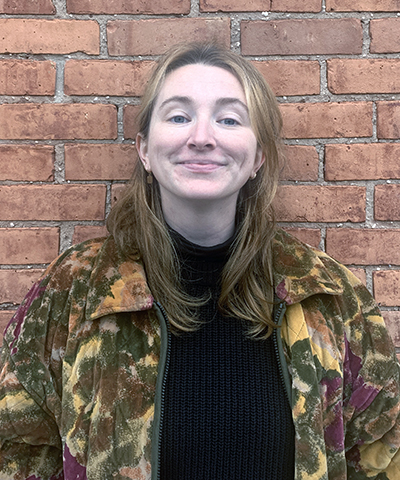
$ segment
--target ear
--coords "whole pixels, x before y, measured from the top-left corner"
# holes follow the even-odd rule
[[[140,160],[142,163],[146,171],[147,171],[151,168],[150,167],[148,159],[148,146],[146,138],[144,137],[142,133],[138,133],[136,137],[136,147]]]
[[[258,146],[257,149],[254,165],[254,173],[257,173],[258,171],[264,163],[265,161],[265,155],[260,146]]]

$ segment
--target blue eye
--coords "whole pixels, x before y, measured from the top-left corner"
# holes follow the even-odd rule
[[[170,119],[171,122],[176,123],[186,123],[187,121],[187,120],[184,116],[180,115],[176,115]]]
[[[221,120],[221,124],[222,123],[225,125],[230,126],[234,126],[238,124],[238,122],[234,119],[230,118],[226,118],[226,119]]]

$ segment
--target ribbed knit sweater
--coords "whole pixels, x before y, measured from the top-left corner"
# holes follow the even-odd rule
[[[289,404],[281,378],[272,340],[253,340],[246,336],[248,325],[243,321],[222,316],[216,307],[220,289],[219,282],[222,270],[226,261],[231,240],[216,247],[197,247],[173,232],[181,264],[182,277],[188,293],[194,296],[200,296],[207,292],[212,291],[212,299],[200,309],[201,328],[193,333],[172,336],[171,354],[165,394],[164,413],[161,435],[161,480],[294,480],[294,431]]]

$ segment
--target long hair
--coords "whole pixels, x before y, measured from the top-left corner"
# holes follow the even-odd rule
[[[249,110],[250,122],[258,143],[265,156],[266,160],[259,170],[255,179],[247,181],[239,193],[237,208],[237,231],[228,260],[222,272],[221,291],[218,306],[223,314],[250,321],[250,334],[257,338],[267,338],[274,327],[272,319],[273,292],[272,259],[272,241],[274,234],[274,218],[271,204],[276,192],[281,165],[282,151],[281,135],[282,121],[277,102],[272,92],[262,76],[252,64],[240,56],[215,44],[194,44],[176,45],[166,53],[158,63],[149,80],[141,104],[141,108],[137,118],[139,131],[143,137],[147,138],[155,102],[166,77],[171,72],[186,65],[197,64],[220,67],[232,73],[242,85]],[[175,332],[195,330],[199,324],[196,309],[207,300],[192,298],[184,291],[181,280],[179,262],[162,211],[159,186],[155,178],[152,184],[146,183],[147,174],[141,162],[137,161],[135,165],[133,175],[123,194],[110,213],[106,224],[122,253],[128,257],[139,250],[144,262],[148,282],[153,295],[164,307]]]

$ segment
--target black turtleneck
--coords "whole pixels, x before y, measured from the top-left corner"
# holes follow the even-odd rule
[[[220,276],[227,259],[232,239],[216,247],[202,247],[192,244],[175,232],[171,232],[180,258],[183,283],[188,293],[197,297],[211,291],[212,296],[209,302],[200,309],[201,328],[194,333],[173,335],[169,371],[167,379],[161,440],[161,480],[294,480],[294,431],[289,403],[279,373],[279,369],[272,340],[253,340],[246,336],[248,325],[243,321],[222,316],[217,309],[216,305],[220,290]]]

